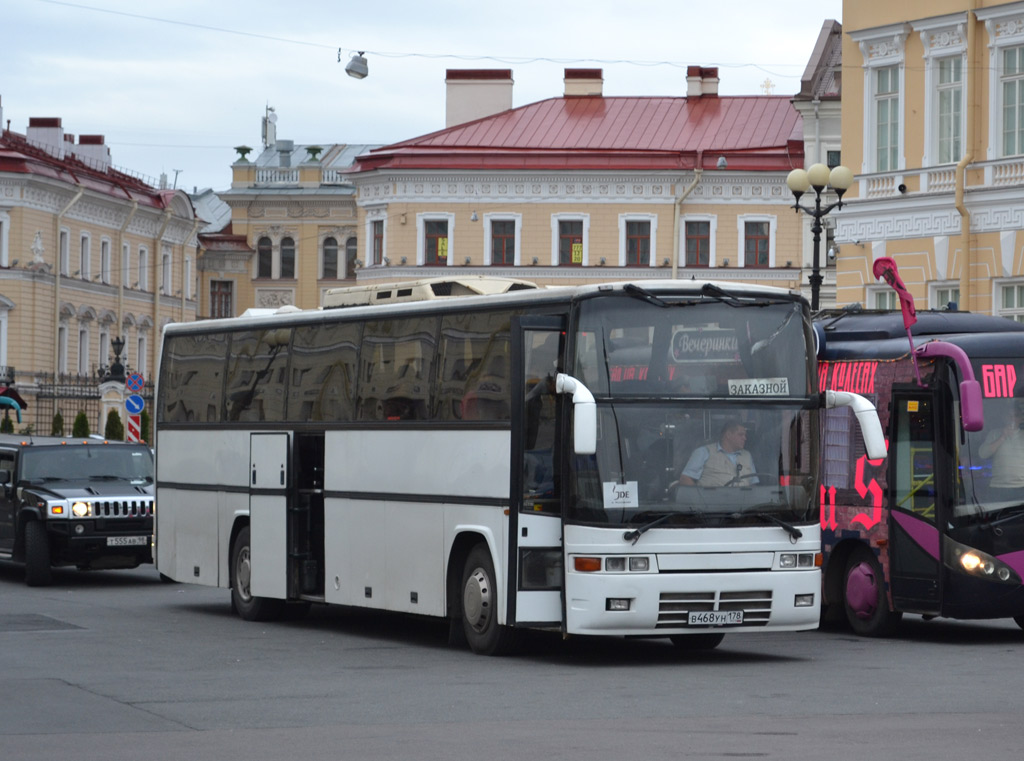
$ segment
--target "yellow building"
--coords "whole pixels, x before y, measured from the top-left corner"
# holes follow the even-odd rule
[[[250,147],[238,146],[239,159],[232,165],[233,176],[231,188],[216,194],[230,209],[229,223],[216,229],[205,228],[200,237],[200,317],[234,317],[251,307],[268,308],[291,305],[306,309],[320,306],[325,289],[354,283],[358,230],[353,186],[346,173],[357,155],[377,146],[369,145],[299,145],[276,136],[276,114],[269,108],[263,119],[263,149],[253,161],[248,158]]]
[[[547,285],[628,279],[705,277],[794,288],[805,282],[802,215],[795,214],[785,181],[788,171],[805,163],[801,118],[788,95],[719,96],[717,69],[691,66],[683,94],[665,97],[605,97],[601,69],[566,69],[563,95],[512,109],[512,73],[508,70],[448,70],[448,125],[444,130],[369,151],[358,157],[351,178],[357,192],[357,282],[396,281],[443,274],[490,275],[523,278]]]
[[[1024,3],[999,3],[986,0],[908,0],[899,4],[877,0],[846,0],[843,11],[842,159],[858,175],[842,211],[836,213],[838,303],[860,302],[868,307],[894,308],[894,294],[871,277],[871,263],[880,256],[894,257],[918,308],[942,308],[952,300],[962,309],[1024,320],[1024,207],[1019,200],[1024,176]]]
[[[29,405],[29,415],[23,422],[48,435],[52,414],[59,408],[69,424],[80,408],[88,413],[92,431],[102,431],[98,384],[114,359],[112,349],[115,338],[125,341],[121,359],[128,368],[147,377],[155,373],[161,328],[168,322],[195,320],[196,231],[199,226],[186,193],[160,189],[113,166],[103,136],[66,134],[59,118],[32,118],[24,135],[6,128],[0,135],[0,367],[0,385],[13,388]],[[76,388],[77,400],[60,403],[70,387]]]

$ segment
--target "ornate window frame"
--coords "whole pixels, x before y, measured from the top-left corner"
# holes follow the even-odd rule
[[[875,94],[876,84],[876,74],[879,69],[896,66],[899,90],[897,104],[900,121],[899,125],[897,149],[897,166],[885,171],[902,171],[906,168],[905,149],[906,122],[905,117],[905,42],[911,31],[910,24],[898,23],[849,33],[851,40],[858,44],[862,55],[864,75],[863,134],[863,150],[861,174],[870,174],[878,172],[876,156],[877,143]]]

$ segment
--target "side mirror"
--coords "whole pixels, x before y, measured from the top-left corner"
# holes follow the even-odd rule
[[[887,454],[884,436],[876,409],[872,403],[860,395],[848,392],[832,391],[826,391],[825,408],[852,407],[859,424],[868,457],[873,460],[884,459]]]
[[[11,486],[11,473],[9,469],[0,469],[0,486]]]
[[[596,411],[596,405],[593,395],[585,385],[573,377],[560,372],[556,377],[556,393],[571,394],[574,408],[574,446],[576,454],[588,455],[596,453],[597,420]]]
[[[963,379],[960,384],[961,417],[964,429],[969,432],[975,432],[983,429],[983,401],[980,384],[976,379],[969,359],[964,351],[957,346],[937,339],[917,348],[917,354],[924,357],[939,356],[948,358],[954,361]]]

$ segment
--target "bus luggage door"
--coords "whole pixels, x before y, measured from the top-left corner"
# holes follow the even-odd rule
[[[252,433],[250,439],[250,514],[251,592],[254,596],[281,599],[287,598],[287,508],[289,477],[289,433]]]
[[[563,451],[558,421],[562,403],[555,391],[554,381],[563,346],[564,321],[557,317],[522,317],[513,320],[512,360],[514,368],[512,402],[512,469],[509,525],[508,592],[510,624],[522,626],[561,627],[563,620],[562,588],[563,584],[562,510],[560,469]]]
[[[948,474],[935,450],[940,447],[945,428],[939,411],[950,407],[938,405],[935,393],[922,390],[894,390],[892,398],[893,421],[889,449],[889,503],[890,507],[889,544],[891,593],[896,610],[926,614],[939,614],[941,599],[941,536],[939,520],[948,497],[946,485]]]

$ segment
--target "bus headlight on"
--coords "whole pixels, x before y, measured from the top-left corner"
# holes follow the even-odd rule
[[[944,555],[944,564],[956,571],[974,577],[997,582],[1017,584],[1021,584],[1021,578],[1011,567],[997,558],[989,554],[947,538],[945,542]]]
[[[85,517],[89,516],[91,511],[89,503],[78,501],[72,504],[72,512],[75,517]]]

